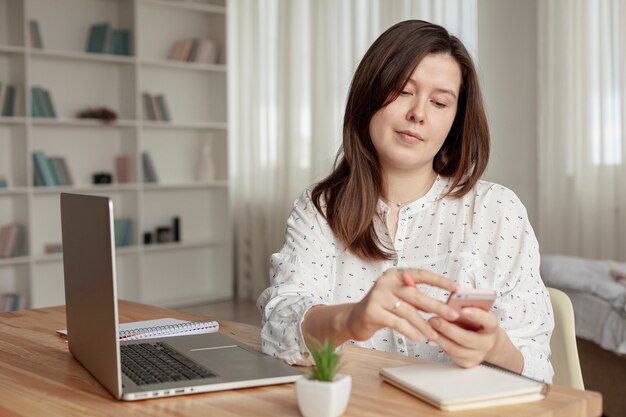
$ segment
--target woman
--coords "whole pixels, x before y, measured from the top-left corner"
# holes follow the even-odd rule
[[[368,50],[357,69],[351,85],[344,119],[343,144],[332,174],[297,199],[288,222],[284,247],[271,257],[271,285],[257,300],[263,315],[262,350],[290,363],[311,364],[307,336],[393,352],[420,358],[453,361],[466,368],[485,361],[539,380],[551,381],[553,373],[549,358],[549,342],[553,326],[551,304],[539,274],[538,245],[522,203],[511,190],[479,179],[488,164],[489,132],[474,64],[462,43],[440,26],[421,21],[405,21],[394,26],[381,35]],[[465,307],[460,314],[481,328],[475,332],[453,324],[460,315],[445,304],[448,295],[458,287],[496,290],[497,298],[491,311]]]

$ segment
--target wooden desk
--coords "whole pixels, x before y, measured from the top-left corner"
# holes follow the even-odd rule
[[[55,334],[56,329],[65,328],[64,306],[0,314],[0,416],[240,416],[299,416],[293,384],[237,390],[133,402],[117,401],[73,359],[68,350],[66,342]],[[346,416],[470,416],[559,416],[568,417],[601,415],[602,408],[601,394],[554,386],[546,399],[538,402],[520,405],[450,413],[442,412],[382,381],[377,373],[383,367],[416,362],[400,355],[350,347],[344,350],[342,359],[344,366],[342,371],[353,376],[353,389]],[[121,322],[169,317],[192,320],[204,318],[195,315],[128,302],[120,302]],[[259,349],[259,329],[253,326],[221,321],[221,331]]]

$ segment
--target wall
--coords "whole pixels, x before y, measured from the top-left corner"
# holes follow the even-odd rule
[[[537,145],[537,7],[537,0],[478,0],[478,63],[482,86],[491,128],[492,150],[489,164],[485,178],[511,188],[520,198],[527,208],[531,222],[536,223],[537,219],[538,180]]]

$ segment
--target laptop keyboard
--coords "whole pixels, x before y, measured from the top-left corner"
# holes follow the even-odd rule
[[[175,381],[182,381],[206,378],[215,376],[210,371],[174,350],[164,343],[159,342],[155,343],[149,343],[129,344],[121,346],[121,352],[122,372],[134,382],[138,385],[143,385]]]

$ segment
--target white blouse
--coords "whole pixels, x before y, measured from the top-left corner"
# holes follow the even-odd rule
[[[462,287],[494,289],[498,296],[492,309],[512,342],[521,352],[524,358],[523,375],[550,383],[553,377],[549,343],[554,324],[550,300],[539,274],[538,244],[524,206],[512,191],[497,184],[481,181],[461,199],[442,197],[451,182],[448,178],[438,177],[426,195],[400,209],[395,241],[391,244],[387,224],[388,206],[380,199],[377,207],[382,219],[375,218],[374,224],[382,242],[395,249],[397,260],[367,262],[347,251],[335,237],[323,216],[314,208],[309,188],[295,201],[292,213],[288,220],[285,242],[280,251],[271,257],[271,286],[262,293],[257,302],[262,314],[262,351],[293,364],[311,365],[312,361],[301,332],[301,323],[306,312],[315,305],[359,302],[380,276],[389,268],[423,268],[452,279]],[[416,343],[390,328],[379,329],[370,340],[346,342],[353,345],[426,359],[442,361],[450,360],[441,348],[427,341]],[[450,295],[442,289],[421,284],[417,287],[430,296],[443,301]]]

